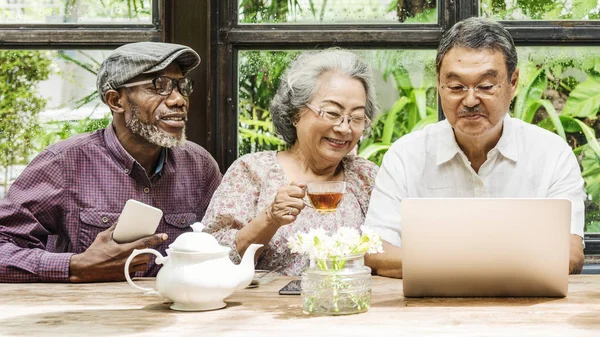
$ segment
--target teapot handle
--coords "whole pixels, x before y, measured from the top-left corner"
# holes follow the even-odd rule
[[[128,283],[133,287],[137,289],[145,292],[148,294],[154,294],[159,295],[158,291],[152,288],[144,288],[136,285],[132,280],[129,273],[129,267],[132,259],[138,255],[146,253],[151,253],[157,257],[155,261],[156,264],[162,264],[164,257],[157,251],[153,249],[147,248],[142,250],[134,249],[133,251],[126,261],[124,269],[125,276]]]

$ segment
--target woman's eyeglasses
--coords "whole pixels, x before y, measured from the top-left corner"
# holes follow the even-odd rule
[[[190,96],[193,91],[193,85],[194,83],[191,79],[185,78],[176,79],[165,76],[159,76],[153,79],[124,84],[117,88],[138,86],[152,83],[155,89],[158,94],[164,96],[169,96],[172,92],[176,85],[178,90],[181,95],[186,97]]]
[[[314,112],[320,117],[328,122],[334,126],[338,126],[347,120],[350,127],[356,130],[363,131],[370,127],[371,122],[369,118],[365,116],[353,116],[347,115],[332,111],[327,111],[316,107],[308,103],[304,105],[306,105],[310,110]]]

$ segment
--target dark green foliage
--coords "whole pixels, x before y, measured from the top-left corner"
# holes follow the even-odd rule
[[[4,184],[6,189],[8,167],[15,165],[28,163],[30,158],[34,151],[33,144],[40,130],[38,115],[46,105],[46,100],[40,97],[36,90],[38,83],[48,78],[51,61],[45,52],[41,51],[17,50],[0,50],[0,164],[5,170]]]
[[[238,122],[238,147],[239,155],[264,150],[282,150],[286,144],[275,135],[268,108],[271,99],[276,93],[281,75],[296,56],[298,52],[252,51],[240,53]]]
[[[70,121],[55,121],[49,122],[44,125],[44,133],[41,134],[37,141],[39,151],[43,150],[44,148],[61,140],[67,139],[75,135],[95,131],[99,129],[105,128],[112,122],[112,116],[108,114],[99,119],[93,119],[89,117],[80,120]]]

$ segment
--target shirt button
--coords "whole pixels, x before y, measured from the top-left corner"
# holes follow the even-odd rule
[[[146,187],[143,189],[144,193],[148,194],[150,190],[148,187]]]
[[[181,220],[180,218],[180,223],[183,224],[185,223],[185,219],[183,217]]]
[[[103,217],[101,218],[103,219],[101,219],[103,223],[107,223],[108,222],[108,218],[105,216]]]
[[[129,174],[130,171],[128,170],[130,169],[126,169],[124,170],[125,174]]]

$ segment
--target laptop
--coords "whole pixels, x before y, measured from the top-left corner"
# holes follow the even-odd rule
[[[403,276],[403,288],[405,297],[489,297],[493,296],[540,297],[566,297],[568,286],[571,210],[571,201],[563,199],[480,199],[440,198],[436,199],[404,199],[401,204],[401,212]]]

